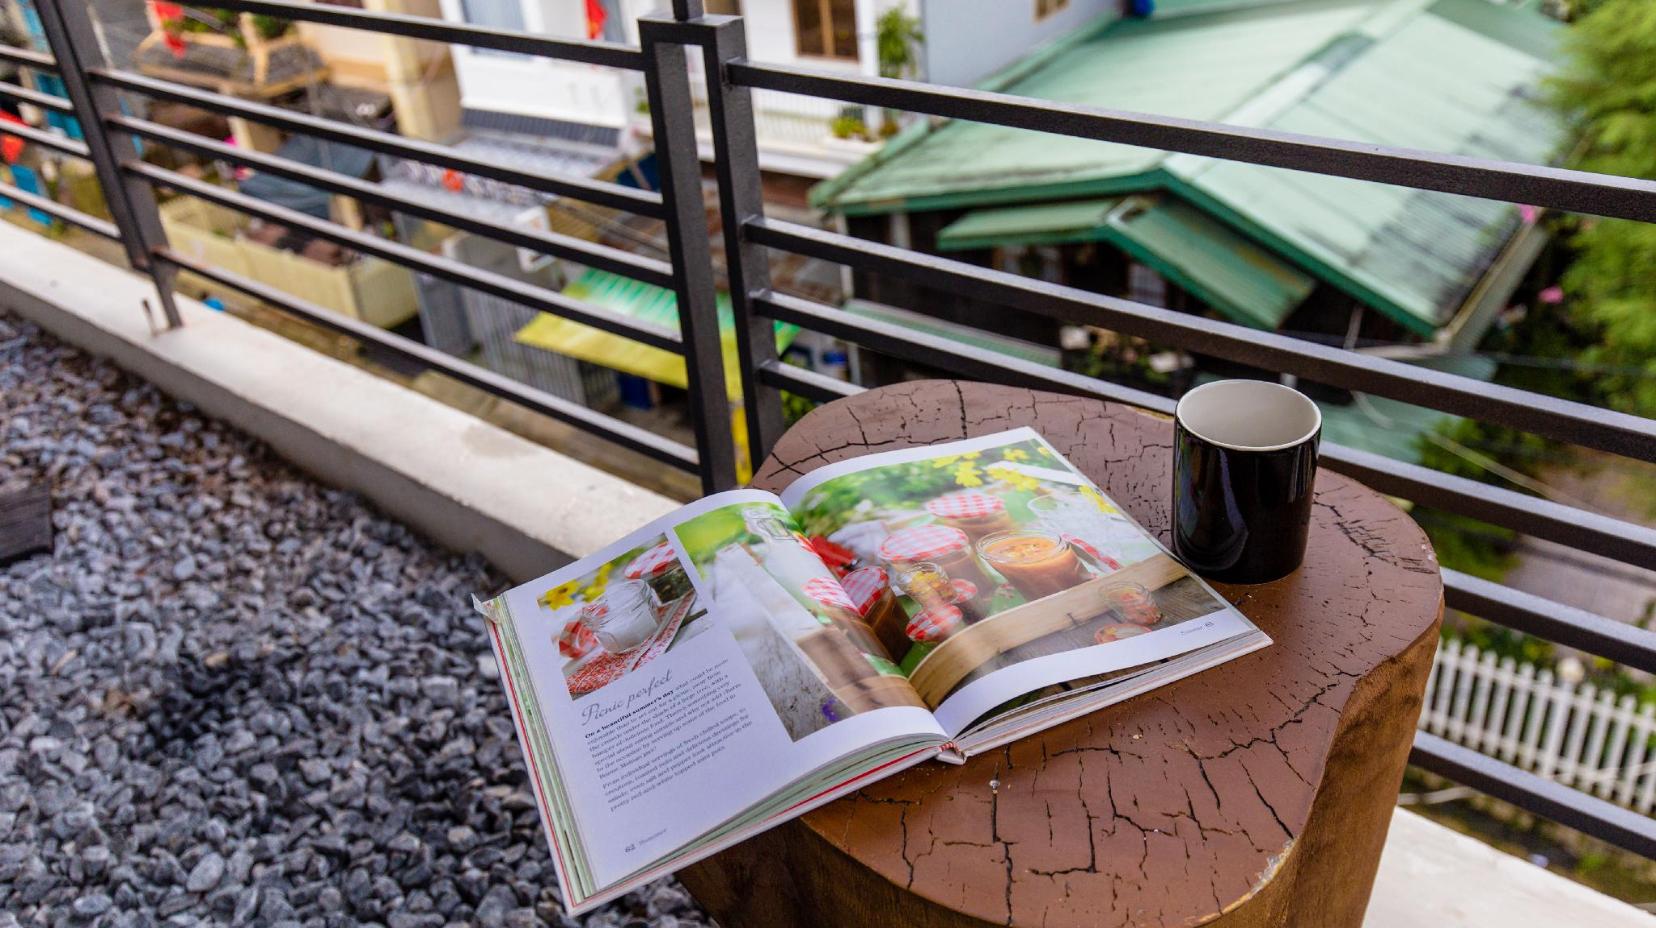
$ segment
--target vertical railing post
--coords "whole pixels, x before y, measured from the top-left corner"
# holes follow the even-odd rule
[[[714,276],[685,46],[679,22],[662,14],[651,14],[639,19],[639,34],[645,57],[644,71],[662,196],[666,204],[667,235],[685,359],[691,411],[704,489],[708,493],[737,486],[734,439],[717,314],[717,290]],[[675,11],[700,10],[700,0],[675,0]]]
[[[751,89],[729,84],[725,64],[746,57],[745,26],[742,17],[706,16],[700,21],[709,38],[702,45],[726,258],[750,458],[755,469],[780,437],[785,427],[780,391],[761,382],[757,374],[762,367],[777,361],[774,323],[752,312],[751,294],[770,288],[767,250],[749,241],[744,231],[747,221],[763,217],[761,174],[758,161],[755,117]]]
[[[101,63],[100,46],[91,17],[90,4],[82,0],[36,0],[37,11],[68,96],[81,125],[94,169],[132,267],[151,276],[169,328],[176,328],[183,324],[175,302],[173,284],[177,269],[156,256],[155,250],[167,244],[153,191],[140,179],[127,176],[121,169],[121,162],[138,154],[136,138],[110,130],[103,117],[119,113],[119,100],[114,89],[89,80],[88,69]]]

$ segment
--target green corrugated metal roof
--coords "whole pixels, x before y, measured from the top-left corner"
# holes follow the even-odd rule
[[[1314,288],[1315,280],[1201,211],[1170,196],[1155,200],[1137,196],[1109,215],[1108,225],[1118,246],[1235,322],[1273,331]]]
[[[1019,95],[1516,161],[1547,162],[1563,143],[1562,129],[1534,101],[1560,27],[1535,11],[1478,0],[1287,0],[1262,7],[1112,23],[1042,61],[1001,89]],[[1451,316],[1515,226],[1517,212],[1506,204],[1309,174],[959,121],[941,125],[823,185],[812,196],[819,204],[851,213],[952,208],[1094,197],[1170,188],[1275,252],[1424,335]]]
[[[1106,237],[1105,223],[1110,211],[1120,204],[1121,200],[1112,198],[980,210],[969,213],[941,230],[938,235],[938,248],[944,251],[955,251],[1004,245],[1033,245],[1095,240]]]
[[[989,209],[971,212],[939,232],[939,248],[946,251],[1015,244],[1027,245],[1106,240],[1152,268],[1235,322],[1272,330],[1315,288],[1315,280],[1201,211],[1173,197],[1152,195]]]
[[[1001,90],[1022,96],[1198,119],[1220,119],[1273,84],[1285,72],[1364,18],[1364,0],[1301,0],[1288,16],[1277,6],[1158,19],[1120,19],[1077,41]],[[901,208],[917,210],[963,203],[982,205],[995,201],[996,191],[1026,201],[1028,189],[1114,182],[1117,189],[1140,189],[1144,184],[1123,181],[1156,168],[1164,155],[1155,150],[957,120],[938,128],[896,157],[865,172],[829,198],[832,206],[849,211]]]

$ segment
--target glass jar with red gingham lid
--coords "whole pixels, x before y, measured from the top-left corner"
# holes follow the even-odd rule
[[[898,567],[923,562],[930,562],[943,570],[950,579],[966,579],[982,594],[993,591],[996,585],[991,581],[973,549],[972,542],[963,530],[940,524],[930,524],[903,529],[891,534],[880,545],[880,556],[893,565]]]
[[[564,658],[575,659],[585,656],[598,646],[598,641],[584,618],[586,608],[598,604],[589,604],[581,610],[582,617],[574,619],[565,625],[557,641],[558,650]]]
[[[1004,500],[994,495],[976,491],[965,490],[951,493],[932,499],[925,504],[925,509],[942,524],[964,531],[972,541],[994,532],[1011,529],[1016,526],[1007,511]]]
[[[846,592],[839,580],[831,577],[816,577],[805,581],[802,588],[806,596],[816,604],[834,626],[844,633],[858,652],[878,655],[883,650],[872,630],[862,618],[854,602]]]
[[[691,591],[691,584],[674,548],[669,542],[664,541],[639,555],[625,568],[624,577],[630,580],[643,580],[651,586],[660,602],[668,603],[678,599]]]
[[[846,611],[855,614],[860,614],[855,605],[838,580],[826,577],[818,577],[806,580],[802,587],[806,596],[821,607],[829,607]]]
[[[955,633],[964,623],[963,612],[955,605],[940,605],[916,614],[906,627],[905,631],[908,638],[917,643],[939,643]]]
[[[899,662],[908,649],[909,640],[903,631],[908,619],[891,587],[888,571],[878,566],[870,566],[856,570],[842,578],[841,585],[890,658]]]

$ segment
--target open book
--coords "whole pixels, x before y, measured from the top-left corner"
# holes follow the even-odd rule
[[[716,494],[679,509],[594,555],[478,606],[485,613],[568,907],[579,912],[905,767],[932,758],[954,762],[1269,644],[1268,637],[1180,564],[1032,430],[1022,429],[953,443],[866,456],[820,468],[776,495],[747,489]]]

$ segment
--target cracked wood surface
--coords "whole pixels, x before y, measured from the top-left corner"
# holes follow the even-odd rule
[[[1266,585],[1215,587],[1275,639],[1271,647],[955,766],[924,763],[681,872],[686,884],[724,925],[1197,925],[1360,925],[1416,723],[1441,613],[1441,585],[1435,556],[1419,528],[1393,504],[1342,475],[1320,470],[1307,562],[1294,575]],[[773,490],[821,465],[859,455],[1033,426],[1149,530],[1168,540],[1172,435],[1170,420],[1124,406],[1021,389],[929,380],[875,390],[819,408],[788,433],[760,468],[753,485]]]

